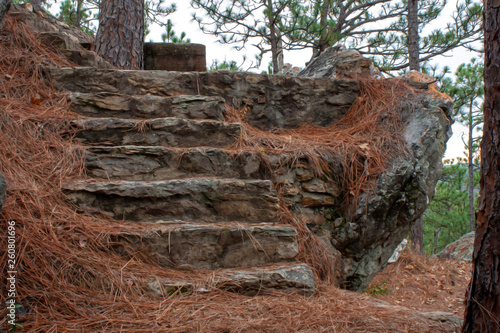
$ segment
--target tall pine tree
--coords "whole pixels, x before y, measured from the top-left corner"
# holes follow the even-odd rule
[[[144,0],[102,0],[99,18],[99,28],[96,37],[96,52],[112,64],[121,69],[142,69],[143,65],[144,23]]]
[[[493,0],[485,0],[484,5],[485,66],[484,73],[485,94],[484,99],[484,126],[481,144],[481,173],[479,206],[474,244],[473,263],[473,271],[466,297],[466,305],[464,323],[461,332],[468,333],[476,332],[487,333],[500,332],[500,213],[500,117],[500,56],[499,42],[500,24],[500,2]]]

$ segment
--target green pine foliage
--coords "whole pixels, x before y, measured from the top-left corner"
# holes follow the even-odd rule
[[[480,51],[480,46],[475,48],[475,42],[481,41],[483,37],[482,18],[482,6],[480,1],[470,0],[457,1],[456,7],[451,17],[445,17],[442,12],[447,1],[443,0],[428,0],[419,2],[419,13],[418,17],[420,38],[419,45],[420,62],[425,62],[439,55],[445,54],[458,47],[464,47],[476,51]],[[402,15],[385,30],[368,37],[366,44],[361,46],[360,50],[365,54],[374,57],[377,66],[385,71],[401,70],[408,66],[408,24],[406,15]],[[429,31],[425,28],[431,23],[439,27]],[[403,5],[406,6],[408,0],[402,0]]]
[[[177,36],[174,30],[173,29],[173,25],[170,19],[168,19],[165,28],[165,33],[163,33],[161,37],[163,42],[176,43],[191,43],[191,40],[188,38],[186,38],[186,34],[185,32],[181,32],[180,36]]]
[[[428,207],[424,215],[424,247],[426,254],[431,255],[440,251],[450,243],[458,239],[469,231],[469,219],[468,182],[468,172],[467,163],[462,158],[456,161],[452,160],[445,161],[443,169],[442,175],[436,186],[436,195]],[[474,184],[477,189],[479,182],[479,170],[474,171]],[[477,209],[477,200],[479,192],[474,191],[474,204]]]
[[[240,65],[239,67],[237,63],[237,62],[233,60],[229,61],[225,60],[221,62],[217,61],[219,60],[214,60],[210,66],[208,70],[209,71],[216,71],[220,70],[233,71],[241,71]]]
[[[230,0],[222,2],[218,0],[191,0],[191,6],[197,11],[193,16],[193,20],[197,22],[201,30],[205,33],[219,37],[219,42],[226,44],[233,44],[237,50],[241,50],[248,44],[257,48],[259,52],[255,59],[255,67],[259,67],[264,54],[271,53],[274,74],[280,71],[281,59],[283,50],[292,50],[304,48],[287,37],[297,29],[302,28],[298,26],[299,19],[294,13],[295,9],[300,11],[303,0]]]
[[[60,10],[57,17],[64,22],[75,26],[87,33],[94,36],[97,31],[97,27],[99,10],[101,0],[63,0],[60,5]],[[145,36],[149,33],[148,27],[152,24],[157,24],[161,26],[167,26],[165,21],[166,17],[176,11],[176,4],[166,4],[165,0],[145,0]],[[22,0],[14,0],[14,3],[23,2]],[[48,7],[49,1],[44,2]]]
[[[66,23],[77,27],[89,35],[94,36],[97,31],[96,21],[97,19],[97,14],[94,14],[98,8],[96,4],[87,3],[82,0],[63,0],[60,6],[60,11],[58,15],[58,19]]]
[[[481,130],[483,122],[482,103],[484,94],[483,71],[484,65],[476,59],[472,59],[469,63],[460,65],[456,70],[454,78],[442,75],[442,85],[441,90],[451,96],[454,100],[455,120],[467,127],[470,134],[463,138],[465,158],[454,160],[445,161],[442,176],[436,187],[436,196],[430,204],[424,215],[424,241],[426,252],[430,255],[440,251],[448,244],[456,240],[473,228],[475,219],[474,212],[477,208],[479,192],[479,144],[481,137]],[[470,208],[472,202],[473,210]]]

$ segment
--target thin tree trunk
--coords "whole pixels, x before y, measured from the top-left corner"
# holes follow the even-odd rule
[[[121,69],[142,69],[143,65],[144,24],[144,0],[103,0],[101,3],[101,8],[99,20],[99,28],[96,37],[96,52],[112,64]]]
[[[441,231],[441,228],[440,228],[436,231],[434,228],[434,240],[433,244],[432,255],[436,254],[437,246],[439,238],[439,235]]]
[[[475,227],[475,219],[474,198],[474,183],[473,179],[474,175],[473,154],[473,135],[474,123],[472,115],[473,108],[472,101],[470,102],[469,117],[469,126],[468,149],[468,185],[469,207],[469,231],[474,231]]]
[[[75,25],[78,29],[79,28],[81,27],[82,5],[83,0],[77,0],[76,13],[76,20]]]
[[[4,21],[11,4],[12,0],[0,0],[0,32],[3,28]]]
[[[500,51],[498,45],[498,38],[500,26],[500,2],[491,0],[484,0],[484,9],[485,68],[484,75],[485,84],[484,107],[484,122],[483,135],[481,143],[481,172],[479,205],[474,245],[472,277],[466,295],[466,305],[464,323],[461,332],[468,333],[476,332],[487,333],[500,331],[499,321],[500,315],[500,196],[500,73]]]
[[[410,70],[420,71],[419,60],[419,35],[418,28],[419,30],[418,15],[418,0],[408,0],[408,12],[407,16],[408,22],[408,40],[409,62],[409,66]]]
[[[279,40],[277,33],[275,23],[274,12],[272,0],[268,0],[267,3],[269,31],[270,35],[271,52],[272,58],[273,73],[276,74],[280,71],[278,60],[279,52],[279,46],[278,48]]]
[[[417,219],[413,225],[411,231],[411,237],[413,249],[420,254],[423,254],[423,214],[421,217]]]
[[[320,37],[317,48],[313,57],[320,54],[330,46],[329,41],[329,36],[330,32],[328,26],[328,14],[330,10],[331,6],[331,0],[324,0],[321,10],[320,15],[320,24],[321,32]]]

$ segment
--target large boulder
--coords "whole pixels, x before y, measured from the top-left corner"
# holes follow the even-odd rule
[[[353,49],[347,50],[343,50],[338,47],[330,47],[315,58],[310,61],[305,69],[298,73],[298,76],[321,78],[347,78],[351,79],[364,78],[382,77],[381,73],[373,64],[371,60],[362,56],[359,51]]]
[[[469,232],[456,241],[449,244],[441,251],[436,255],[438,258],[445,259],[452,259],[457,261],[461,261],[472,262],[473,248],[475,232]]]
[[[434,80],[426,75],[418,72],[412,72],[403,79],[412,86],[426,92],[425,98],[415,96],[399,105],[401,116],[405,125],[403,131],[408,154],[390,162],[391,166],[378,178],[375,190],[366,192],[361,197],[355,212],[351,217],[341,216],[331,229],[331,242],[334,248],[342,253],[344,268],[344,279],[343,286],[349,289],[364,290],[376,274],[386,266],[395,249],[410,232],[411,226],[421,215],[434,195],[434,189],[442,168],[441,160],[446,148],[446,143],[451,135],[452,113],[452,101],[450,97],[437,91]],[[377,71],[369,60],[364,58],[355,50],[341,51],[331,47],[312,61],[299,75],[312,77],[351,78],[377,78]]]

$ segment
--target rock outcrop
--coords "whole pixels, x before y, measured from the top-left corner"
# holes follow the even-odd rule
[[[308,63],[307,67],[298,73],[297,76],[320,78],[347,78],[351,79],[368,78],[382,78],[380,71],[374,66],[371,60],[363,57],[358,51],[353,49],[347,50],[343,50],[339,47],[330,47]]]
[[[244,110],[247,123],[262,129],[297,128],[304,122],[324,126],[341,120],[360,93],[357,80],[274,76],[230,72],[196,73],[103,70],[92,68],[64,68],[47,70],[58,88],[71,91],[75,112],[91,117],[75,120],[73,124],[79,131],[74,140],[89,146],[86,157],[88,174],[96,180],[74,182],[65,186],[68,195],[87,212],[99,211],[114,218],[158,223],[159,232],[149,236],[137,235],[120,238],[141,252],[147,248],[167,266],[186,265],[194,267],[227,268],[228,252],[240,259],[239,249],[251,249],[244,244],[252,238],[264,246],[276,242],[277,249],[266,249],[267,257],[249,257],[243,266],[273,264],[293,259],[293,252],[283,250],[294,248],[292,227],[279,226],[277,195],[272,187],[280,184],[284,201],[297,217],[314,232],[343,269],[340,281],[343,286],[355,290],[364,289],[375,275],[383,268],[399,243],[408,235],[412,223],[422,214],[433,195],[451,125],[451,102],[424,91],[399,104],[398,109],[405,125],[401,130],[406,144],[407,154],[391,162],[391,166],[379,177],[375,190],[361,195],[357,209],[348,218],[338,210],[342,192],[336,175],[318,176],[307,158],[294,159],[287,155],[249,151],[230,153],[229,149],[244,132],[244,124],[226,122],[226,105]],[[205,246],[207,258],[203,260],[197,251],[185,250],[193,256],[177,257],[162,250],[158,244],[166,243],[163,234],[172,234],[174,245],[189,248],[177,235],[194,231],[199,234],[212,235],[198,241]],[[236,223],[250,238],[234,238]],[[216,240],[227,239],[238,245],[228,247]],[[269,177],[269,166],[273,170],[275,177]]]
[[[73,63],[82,66],[91,66],[101,68],[112,68],[112,66],[94,52],[90,50],[94,42],[92,37],[86,34],[77,28],[60,21],[42,9],[36,9],[29,3],[22,5],[11,5],[9,12],[10,17],[29,26],[40,39],[57,50],[61,55]]]
[[[449,244],[443,250],[436,254],[437,258],[447,259],[451,259],[455,260],[460,261],[472,262],[472,258],[474,246],[474,240],[475,232],[469,232],[456,241]]]

